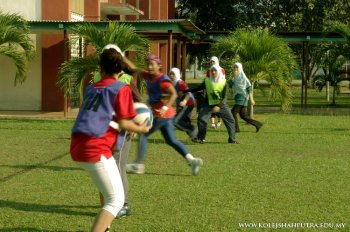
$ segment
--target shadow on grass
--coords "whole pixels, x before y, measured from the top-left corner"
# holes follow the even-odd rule
[[[292,132],[280,131],[265,131],[262,133],[267,134],[305,134],[312,135],[329,134],[335,132],[345,132],[350,131],[350,129],[344,128],[303,128],[299,131]],[[313,130],[316,132],[306,132],[303,130]]]
[[[18,227],[16,228],[0,228],[0,232],[40,232],[52,232],[53,230],[43,229],[41,228],[24,227]],[[55,232],[68,232],[70,231],[64,230],[54,230]],[[73,230],[71,231],[78,232],[83,232],[83,230]]]
[[[94,206],[82,206],[60,205],[45,205],[33,203],[18,202],[5,200],[0,200],[0,208],[10,208],[15,210],[31,212],[36,212],[53,213],[69,215],[88,216],[95,217],[97,213],[87,212],[81,212],[70,209],[71,208],[97,208]]]
[[[66,153],[62,154],[52,158],[53,159],[47,160],[47,161],[32,165],[29,165],[30,167],[27,166],[25,169],[22,169],[18,171],[1,178],[0,177],[0,182],[4,182],[12,178],[17,176],[31,171],[38,168],[46,165],[50,163],[60,159],[68,155],[70,153]]]
[[[56,166],[38,165],[35,164],[31,165],[0,165],[0,169],[1,167],[16,168],[17,168],[25,170],[38,169],[45,169],[53,171],[70,171],[79,170],[83,170],[82,168],[76,167],[70,167]]]
[[[166,176],[181,177],[190,177],[193,175],[187,174],[183,174],[167,173],[157,173],[147,172],[144,174],[142,175],[158,176]]]

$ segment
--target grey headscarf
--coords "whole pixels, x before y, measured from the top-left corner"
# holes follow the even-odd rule
[[[246,90],[251,84],[249,80],[243,70],[243,67],[241,63],[237,62],[238,63],[235,63],[233,67],[238,67],[238,75],[235,76],[231,79],[235,82],[234,83],[233,87],[234,95],[239,94],[240,94],[244,95],[248,100],[249,96]]]

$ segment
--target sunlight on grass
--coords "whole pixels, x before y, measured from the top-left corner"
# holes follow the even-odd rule
[[[193,177],[184,159],[162,141],[160,132],[151,136],[146,161],[146,175],[129,175],[132,216],[114,221],[112,231],[250,231],[237,225],[243,222],[277,222],[286,223],[299,222],[320,223],[324,222],[337,223],[346,223],[348,232],[350,223],[349,146],[350,116],[330,116],[275,114],[260,114],[255,117],[264,123],[262,130],[257,135],[254,128],[241,122],[241,133],[237,134],[239,145],[226,144],[227,134],[224,127],[217,130],[209,129],[206,144],[192,144],[183,132],[176,131],[176,135],[186,144],[191,152],[203,158],[205,164],[198,177]],[[87,231],[99,209],[99,202],[97,192],[86,173],[78,168],[71,160],[69,155],[70,131],[73,121],[0,119],[0,142],[2,146],[0,150],[0,178],[1,182],[0,201],[0,231]],[[131,161],[135,156],[135,142],[129,158]],[[282,231],[296,231],[290,228]]]

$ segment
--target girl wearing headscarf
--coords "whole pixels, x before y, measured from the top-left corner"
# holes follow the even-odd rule
[[[174,127],[174,123],[173,119],[175,114],[175,111],[172,106],[176,100],[178,95],[169,77],[161,71],[162,66],[161,61],[156,55],[150,55],[146,62],[148,70],[146,71],[137,70],[136,66],[131,61],[125,60],[129,70],[133,70],[134,73],[139,73],[146,82],[148,96],[149,98],[148,102],[152,110],[154,116],[153,125],[149,132],[144,134],[140,135],[138,145],[137,157],[135,161],[127,165],[127,171],[138,174],[144,174],[144,163],[148,141],[148,137],[159,129],[166,143],[177,151],[188,163],[192,171],[192,175],[198,175],[200,168],[203,163],[202,159],[195,157],[193,157],[184,144],[175,138]]]
[[[235,123],[234,119],[226,102],[227,96],[227,85],[226,80],[222,72],[222,68],[218,65],[213,65],[210,70],[210,77],[205,78],[201,85],[195,88],[186,90],[184,92],[196,92],[200,91],[205,90],[206,93],[205,98],[203,105],[200,109],[198,117],[198,132],[197,141],[202,144],[205,142],[206,133],[208,124],[209,117],[211,116],[211,113],[217,113],[222,119],[226,127],[229,136],[228,141],[230,143],[237,143],[235,136]]]
[[[221,120],[220,116],[216,113],[212,113],[210,118],[211,126],[211,127],[215,129],[220,127],[221,125]],[[210,64],[213,65],[219,65],[219,61],[218,57],[214,56],[213,55],[210,59]],[[225,71],[222,67],[222,73],[225,79]],[[207,70],[207,77],[210,77],[210,70]],[[217,118],[217,123],[215,123],[215,118]]]
[[[235,103],[231,111],[233,116],[235,120],[235,124],[236,132],[240,132],[237,114],[239,114],[242,119],[256,128],[256,132],[260,132],[259,131],[262,126],[262,123],[258,121],[252,119],[248,117],[247,112],[248,101],[250,100],[252,105],[255,105],[255,102],[252,93],[251,83],[244,73],[242,64],[237,62],[233,65],[234,73],[234,77],[228,82],[229,86],[233,90]]]
[[[179,129],[185,131],[189,135],[191,139],[195,139],[197,136],[198,130],[191,122],[191,113],[193,109],[195,104],[195,100],[192,94],[188,93],[184,94],[183,91],[188,89],[186,82],[181,79],[181,74],[178,68],[175,67],[170,70],[169,75],[178,94],[178,98],[176,100],[176,115],[174,118],[174,125]]]

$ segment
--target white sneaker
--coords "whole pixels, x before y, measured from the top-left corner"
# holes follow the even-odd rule
[[[193,176],[197,176],[199,172],[200,168],[203,164],[203,163],[202,159],[198,158],[194,158],[191,162],[190,160],[189,166],[190,165],[192,170],[192,174]]]
[[[221,126],[221,122],[218,122],[216,126],[216,128],[219,128]]]
[[[216,127],[215,123],[213,123],[212,122],[211,127],[215,129]]]
[[[128,173],[143,174],[145,173],[145,168],[144,164],[132,163],[126,165],[126,170]]]

